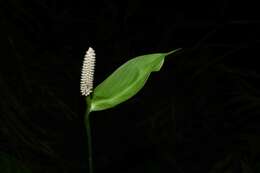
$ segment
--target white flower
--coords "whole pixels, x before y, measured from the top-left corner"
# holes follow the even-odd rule
[[[93,86],[94,71],[95,61],[95,52],[90,46],[86,53],[84,58],[81,77],[81,82],[80,87],[81,93],[83,96],[87,96],[92,92]]]

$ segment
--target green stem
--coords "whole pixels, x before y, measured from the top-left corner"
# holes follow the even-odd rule
[[[93,173],[93,166],[92,151],[92,146],[91,133],[90,118],[90,109],[91,101],[89,97],[87,97],[87,109],[85,115],[85,125],[87,134],[88,146],[88,153],[89,169],[89,173]]]

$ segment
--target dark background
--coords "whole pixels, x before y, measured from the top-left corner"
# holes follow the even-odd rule
[[[241,2],[228,0],[203,2],[191,1],[154,2],[142,0],[67,1],[47,0],[0,0],[0,7],[0,149],[0,172],[15,173],[19,171],[38,173],[88,173],[87,150],[87,142],[83,120],[85,105],[84,97],[80,96],[79,88],[82,62],[85,51],[91,46],[95,49],[97,56],[95,76],[95,86],[101,82],[122,63],[135,56],[158,52],[166,52],[181,47],[182,51],[168,57],[161,71],[157,73],[153,73],[144,88],[134,97],[114,109],[92,113],[93,146],[95,173],[107,172],[124,173],[165,173],[169,172],[182,173],[200,172],[205,173],[239,172],[244,173],[260,173],[260,135],[259,116],[260,111],[259,70],[260,18],[258,5],[249,1]]]

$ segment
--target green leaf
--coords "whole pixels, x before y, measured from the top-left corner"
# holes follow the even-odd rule
[[[168,53],[158,53],[139,56],[128,61],[111,74],[111,75],[95,88],[93,93],[91,102],[90,111],[98,111],[108,109],[113,107],[127,100],[136,94],[145,84],[151,72],[160,70],[163,64],[165,56],[166,56],[180,50],[179,48]]]

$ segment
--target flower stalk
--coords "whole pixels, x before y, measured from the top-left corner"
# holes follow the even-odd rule
[[[88,149],[88,155],[89,169],[89,173],[93,173],[93,164],[92,147],[92,137],[91,133],[90,116],[90,110],[91,100],[89,95],[86,99],[87,101],[87,107],[84,119],[86,130],[87,135]]]

